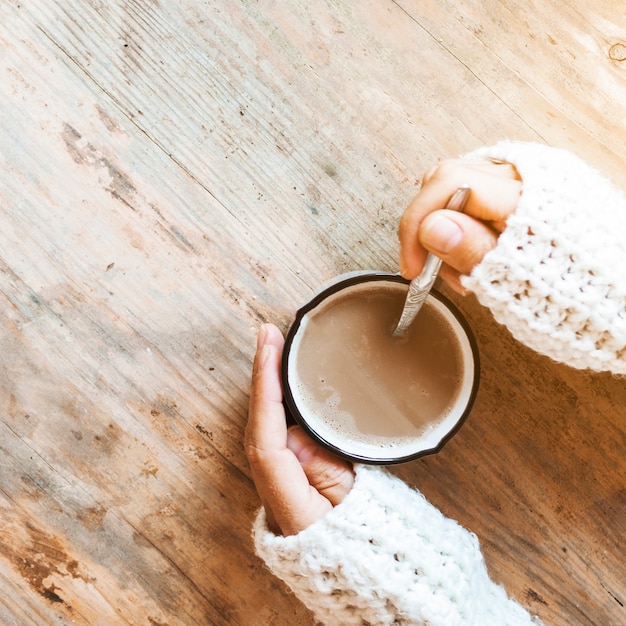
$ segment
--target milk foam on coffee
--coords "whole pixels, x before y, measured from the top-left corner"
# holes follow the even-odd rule
[[[310,428],[325,441],[351,455],[379,458],[405,456],[436,448],[463,413],[472,392],[473,375],[466,375],[474,366],[471,347],[459,322],[440,301],[430,296],[405,336],[396,339],[392,334],[406,296],[407,285],[395,282],[365,282],[337,292],[304,316],[290,351],[289,372],[290,387],[295,402]]]

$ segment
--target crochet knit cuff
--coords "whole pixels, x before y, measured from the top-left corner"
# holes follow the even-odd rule
[[[501,142],[495,146],[475,151],[466,158],[492,158],[510,162],[515,165],[523,180],[523,190],[517,210],[508,220],[496,246],[463,282],[464,286],[475,293],[482,304],[490,308],[496,320],[505,325],[517,339],[538,352],[577,368],[626,374],[626,279],[623,267],[626,226],[626,201],[622,192],[577,157],[567,151],[529,143]]]
[[[355,486],[343,502],[322,519],[295,536],[276,536],[268,530],[263,509],[255,521],[254,535],[257,552],[274,574],[285,581],[322,623],[343,625],[426,624],[433,626],[478,625],[482,626],[525,625],[534,623],[526,611],[507,597],[504,590],[489,579],[476,537],[454,521],[445,517],[420,494],[380,468],[357,466]]]

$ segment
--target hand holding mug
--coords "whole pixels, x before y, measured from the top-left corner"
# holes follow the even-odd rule
[[[248,421],[245,436],[245,449],[251,468],[254,482],[265,509],[270,528],[277,534],[289,535],[296,534],[324,516],[346,496],[352,487],[354,478],[351,464],[336,457],[314,442],[298,426],[287,429],[280,378],[280,365],[284,340],[278,328],[269,324],[261,328],[258,337],[256,354],[253,369]]]

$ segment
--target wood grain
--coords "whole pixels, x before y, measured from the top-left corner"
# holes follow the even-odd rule
[[[307,611],[255,558],[248,532],[258,504],[242,449],[255,329],[268,319],[286,329],[296,307],[326,280],[346,270],[397,268],[397,221],[425,170],[440,160],[504,138],[539,141],[572,149],[619,183],[626,168],[625,14],[617,0],[557,2],[412,0],[365,2],[184,1],[6,0],[0,7],[0,354],[0,622],[7,624],[285,625],[313,623]],[[479,534],[493,578],[548,624],[626,624],[623,546],[626,527],[626,394],[623,380],[571,370],[538,357],[512,340],[471,297],[458,302],[478,336],[483,362],[482,385],[475,410],[461,432],[439,455],[394,469],[448,514]]]

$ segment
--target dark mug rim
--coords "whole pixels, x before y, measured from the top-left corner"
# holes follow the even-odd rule
[[[439,452],[463,425],[472,409],[477,395],[480,377],[480,362],[476,340],[466,320],[457,307],[446,297],[434,288],[428,296],[438,300],[450,311],[462,328],[468,340],[471,349],[474,366],[474,378],[468,399],[462,414],[457,419],[454,425],[441,439],[435,447],[421,450],[405,455],[376,458],[348,452],[324,438],[311,427],[300,411],[292,393],[288,375],[291,350],[295,338],[306,315],[329,297],[349,287],[368,282],[394,282],[408,285],[409,281],[398,274],[376,271],[363,271],[338,276],[333,283],[320,291],[308,302],[297,310],[294,320],[286,335],[281,366],[281,379],[283,390],[283,401],[287,414],[310,436],[323,447],[335,455],[352,462],[375,465],[390,465],[404,463]]]

